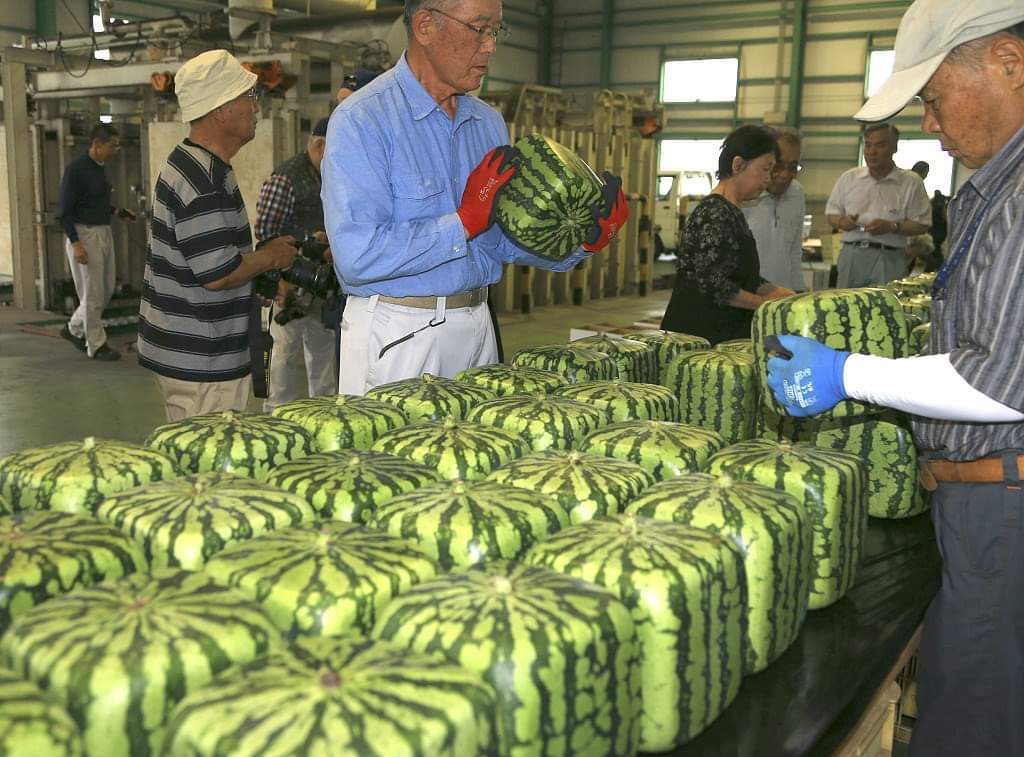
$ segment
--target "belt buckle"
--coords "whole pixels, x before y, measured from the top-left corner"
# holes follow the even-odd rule
[[[856,240],[855,244],[862,249],[866,249],[870,247],[870,241],[865,239]]]

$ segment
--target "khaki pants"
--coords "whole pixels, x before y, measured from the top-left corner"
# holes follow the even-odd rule
[[[903,278],[906,272],[907,261],[904,249],[888,250],[861,247],[855,244],[843,244],[837,264],[838,269],[837,288],[856,288],[884,284],[897,279]]]
[[[313,397],[333,395],[337,388],[338,381],[335,371],[335,333],[323,327],[318,312],[292,321],[282,326],[271,320],[270,331],[274,341],[271,363],[269,395],[263,406],[264,412],[268,413],[280,405],[306,396]]]
[[[245,411],[252,392],[251,376],[222,382],[193,382],[156,375],[157,381],[164,400],[168,422],[183,420],[193,416],[227,410]]]
[[[80,303],[68,322],[68,329],[73,336],[86,339],[87,355],[91,358],[107,339],[101,318],[102,312],[111,299],[115,285],[115,258],[113,238],[110,225],[90,226],[75,224],[79,239],[88,254],[88,264],[75,263],[72,243],[65,237],[65,250],[76,291]]]

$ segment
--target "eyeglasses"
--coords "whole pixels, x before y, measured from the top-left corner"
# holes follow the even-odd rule
[[[777,161],[772,168],[772,173],[781,173],[785,171],[795,174],[799,173],[803,167],[798,161],[785,162],[783,161]]]
[[[497,27],[478,27],[461,20],[439,9],[427,7],[425,10],[438,13],[462,25],[474,33],[477,37],[478,42],[482,44],[487,37],[496,42],[500,39],[504,40],[509,38],[511,34],[510,28],[502,21]]]
[[[243,94],[254,102],[258,102],[260,98],[260,89],[256,86],[252,87]]]

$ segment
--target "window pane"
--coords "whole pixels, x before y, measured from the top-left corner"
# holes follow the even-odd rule
[[[951,194],[954,168],[954,160],[949,154],[942,150],[938,139],[917,139],[901,138],[898,144],[898,150],[893,159],[900,168],[910,170],[917,161],[926,161],[929,165],[929,173],[925,185],[930,198],[936,189],[947,196]]]
[[[870,53],[867,76],[866,97],[871,98],[892,74],[894,65],[894,50],[878,50]]]
[[[739,58],[724,58],[722,59],[684,60],[669,61],[664,64],[662,74],[662,102],[732,102],[736,99]]]
[[[713,175],[717,171],[719,154],[722,140],[716,139],[692,139],[688,140],[661,140],[660,145],[660,152],[659,171],[692,171],[707,172]]]

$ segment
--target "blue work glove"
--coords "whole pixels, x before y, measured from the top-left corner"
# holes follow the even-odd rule
[[[776,399],[789,415],[797,417],[807,417],[831,410],[840,400],[848,399],[843,382],[843,368],[850,353],[834,350],[814,340],[799,336],[779,336],[778,341],[793,355],[788,359],[776,356],[767,360],[768,383]]]

